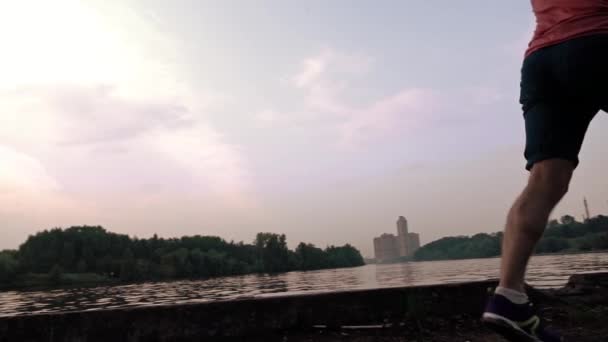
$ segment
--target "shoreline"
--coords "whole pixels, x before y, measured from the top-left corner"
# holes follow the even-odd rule
[[[148,279],[124,281],[117,278],[112,278],[102,275],[94,273],[70,273],[63,275],[68,279],[72,278],[72,281],[65,281],[54,284],[49,278],[48,274],[31,274],[21,275],[21,277],[30,277],[26,279],[6,285],[0,284],[0,293],[5,292],[17,291],[21,292],[42,291],[48,291],[62,289],[91,288],[101,286],[124,286],[149,283],[168,283],[184,281],[202,281],[232,277],[255,276],[261,276],[282,274],[286,274],[294,272],[311,272],[328,270],[358,268],[366,266],[366,264],[361,265],[346,267],[309,270],[294,270],[286,272],[272,273],[250,273],[229,275],[225,275],[203,278],[185,278],[163,279]],[[82,276],[96,277],[96,280],[73,280]]]
[[[487,257],[471,258],[461,258],[443,259],[421,260],[414,260],[394,261],[378,263],[375,262],[371,263],[366,263],[366,265],[385,265],[414,262],[412,263],[425,262],[431,262],[454,261],[479,260],[482,259],[495,259],[500,258],[500,254],[496,256]],[[532,257],[539,256],[553,256],[568,255],[591,254],[599,254],[608,253],[608,249],[603,250],[581,251],[564,252],[546,253],[537,253],[532,255]]]
[[[260,276],[269,275],[266,273],[250,273],[240,275],[222,276],[207,278],[160,279],[155,279],[135,281],[123,281],[117,278],[110,278],[106,276],[94,274],[64,274],[68,279],[72,279],[59,284],[53,284],[48,280],[40,280],[46,279],[47,275],[43,274],[24,275],[21,277],[31,277],[31,279],[23,279],[19,282],[7,285],[0,285],[0,293],[5,292],[40,292],[58,290],[67,290],[85,288],[124,286],[144,284],[169,283],[187,281],[204,281],[221,278],[229,277]],[[469,261],[500,258],[496,257],[465,259],[450,259],[436,260],[414,261],[403,261],[388,263],[370,263],[350,268],[362,267],[370,265],[392,265],[404,263],[427,263]],[[534,256],[562,256],[588,254],[608,254],[608,250],[598,250],[586,252],[580,251],[565,253],[545,253],[532,255]],[[298,271],[293,271],[282,273],[276,273],[276,275],[286,274],[294,272],[310,272],[336,270],[341,268],[329,269]]]

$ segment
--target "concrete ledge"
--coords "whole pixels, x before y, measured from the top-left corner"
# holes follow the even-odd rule
[[[127,341],[153,340],[158,341],[197,340],[203,337],[232,336],[247,336],[292,329],[307,329],[316,325],[330,326],[379,324],[402,321],[410,317],[423,316],[449,316],[457,314],[477,314],[481,312],[487,290],[497,284],[493,281],[446,285],[362,290],[315,294],[291,295],[267,298],[221,301],[206,303],[59,314],[44,314],[0,319],[0,341]]]
[[[565,288],[568,289],[579,289],[602,288],[608,288],[608,272],[592,272],[588,273],[583,273],[572,275],[569,280]]]
[[[332,327],[359,325],[380,325],[392,323],[414,322],[421,318],[477,317],[481,314],[488,291],[496,286],[496,280],[455,284],[363,290],[313,294],[291,295],[254,299],[244,299],[206,303],[57,314],[44,314],[0,319],[0,341],[64,341],[68,342],[95,341],[198,341],[213,337],[233,337],[256,336],[293,330],[303,331],[317,325]],[[596,275],[573,276],[568,286],[577,286],[578,282],[589,283],[599,282],[603,286],[607,285],[605,281],[596,279],[608,279],[608,272]]]

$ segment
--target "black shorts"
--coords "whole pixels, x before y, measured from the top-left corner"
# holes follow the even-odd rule
[[[520,102],[523,108],[526,133],[525,157],[527,161],[526,169],[530,170],[536,162],[556,158],[570,160],[577,166],[579,162],[578,157],[589,123],[600,110],[608,111],[608,34],[599,34],[574,39],[533,52],[524,60],[522,71]]]

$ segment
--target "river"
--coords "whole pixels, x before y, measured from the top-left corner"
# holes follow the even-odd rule
[[[0,292],[0,317],[56,312],[83,311],[117,308],[186,303],[196,303],[235,298],[274,296],[272,295],[403,286],[428,285],[491,279],[498,276],[499,258],[484,259],[404,263],[383,265],[366,265],[361,267],[301,272],[292,272],[275,275],[252,275],[216,278],[207,280],[163,282],[73,289],[62,289],[47,291],[18,291]],[[540,288],[553,288],[563,286],[571,274],[598,271],[608,271],[608,253],[591,253],[585,254],[536,256],[532,258],[529,268],[527,282]]]

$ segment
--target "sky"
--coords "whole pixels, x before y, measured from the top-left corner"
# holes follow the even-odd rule
[[[302,240],[319,246],[353,244],[367,257],[373,256],[373,236],[396,232],[396,217],[403,215],[424,244],[444,236],[500,231],[510,204],[526,183],[523,120],[518,102],[519,74],[523,54],[535,25],[528,1],[471,0],[460,1],[388,0],[380,2],[356,0],[318,1],[90,0],[0,1],[0,191],[0,248],[17,248],[29,235],[48,228],[99,224],[111,231],[144,238],[152,236],[215,235],[229,240],[251,242],[257,232],[285,233],[292,249]],[[569,213],[581,219],[583,196],[588,198],[592,215],[608,212],[608,191],[603,178],[608,166],[604,133],[608,128],[607,116],[599,115],[590,128],[570,192],[554,212],[554,218]]]

